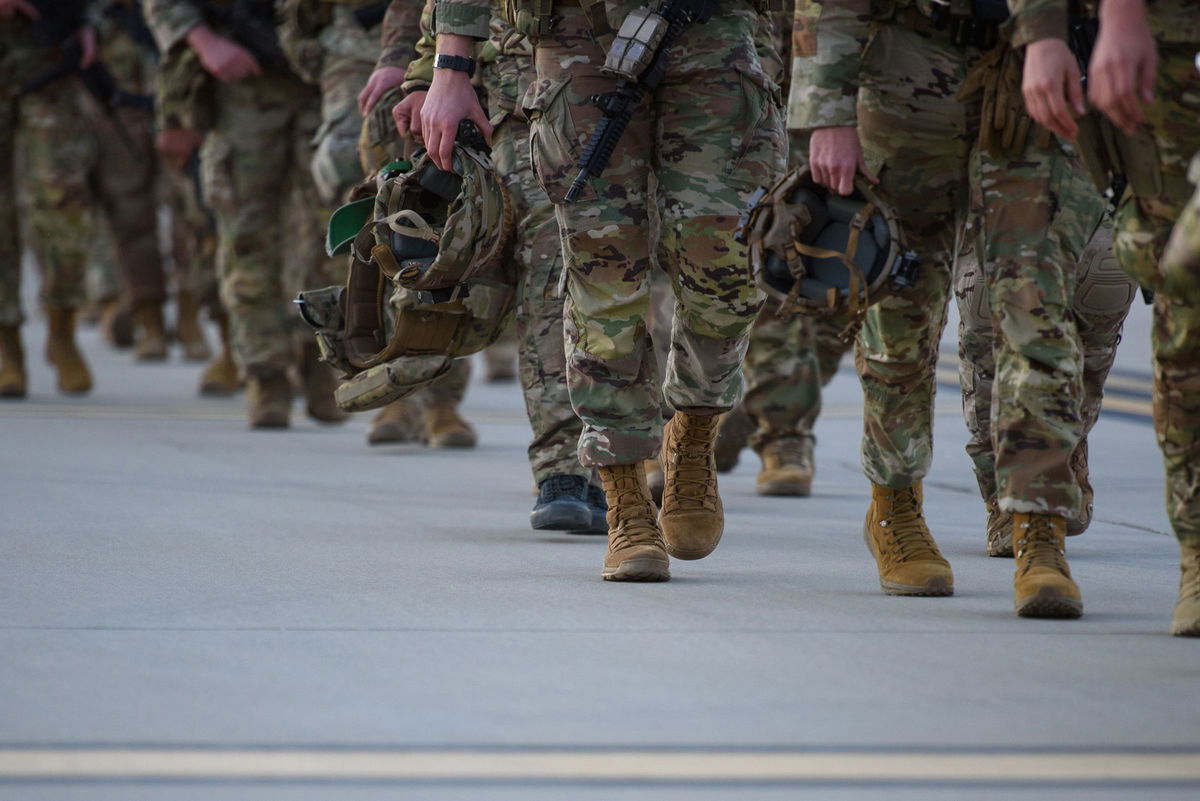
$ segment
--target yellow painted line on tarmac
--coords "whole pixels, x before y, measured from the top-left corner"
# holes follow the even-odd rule
[[[1200,781],[1200,752],[1194,753],[1074,753],[814,752],[746,752],[695,749],[678,751],[498,750],[166,749],[0,749],[0,779],[287,780],[506,781],[655,782],[828,782],[991,783],[1179,783]]]

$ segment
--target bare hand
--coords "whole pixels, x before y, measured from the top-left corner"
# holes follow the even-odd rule
[[[194,28],[187,33],[187,41],[196,53],[205,69],[224,83],[232,83],[254,76],[260,76],[262,72],[261,66],[250,52],[236,43],[217,34],[207,27],[202,25]]]
[[[1035,121],[1064,139],[1073,141],[1079,133],[1075,117],[1086,114],[1081,83],[1081,74],[1075,58],[1064,41],[1052,38],[1032,42],[1026,47],[1022,91],[1028,112]]]
[[[422,133],[422,111],[427,95],[426,91],[419,91],[408,95],[392,109],[392,115],[398,132],[404,136],[410,135],[415,139],[420,140]]]
[[[1144,6],[1139,2],[1106,3],[1101,7],[1101,26],[1089,67],[1089,100],[1127,134],[1134,134],[1139,124],[1145,121],[1143,104],[1152,103],[1157,67],[1157,47],[1146,23]]]
[[[79,64],[80,68],[85,70],[92,66],[96,61],[98,52],[97,35],[95,28],[88,26],[80,29],[77,34],[81,45],[81,56]]]
[[[19,13],[30,20],[35,21],[40,19],[40,14],[37,9],[27,0],[0,0],[0,19],[12,19]]]
[[[363,117],[367,116],[383,96],[390,90],[402,84],[405,77],[405,71],[397,67],[381,67],[372,73],[364,89],[359,93],[357,100],[359,111]]]
[[[156,145],[164,160],[169,166],[177,170],[182,170],[188,161],[202,143],[202,136],[197,132],[189,129],[177,128],[169,128],[159,132],[156,139]]]
[[[422,138],[431,157],[437,167],[445,171],[452,171],[453,150],[459,124],[464,118],[473,121],[490,146],[493,129],[488,121],[468,76],[462,72],[444,69],[437,69],[421,110]]]
[[[819,184],[840,195],[848,195],[853,192],[855,175],[860,173],[872,183],[877,184],[878,180],[867,168],[857,128],[852,126],[819,128],[813,131],[810,140],[810,154],[809,163],[813,178]]]

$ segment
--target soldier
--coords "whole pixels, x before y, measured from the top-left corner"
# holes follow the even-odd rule
[[[1138,0],[1104,0],[1099,7],[1099,35],[1088,68],[1087,98],[1134,142],[1150,140],[1140,148],[1153,154],[1158,169],[1130,171],[1128,190],[1119,201],[1113,250],[1125,270],[1154,295],[1154,401],[1156,433],[1165,461],[1167,512],[1181,548],[1181,581],[1170,632],[1179,636],[1200,636],[1200,488],[1196,467],[1200,459],[1200,289],[1195,260],[1163,257],[1175,221],[1183,214],[1191,191],[1184,167],[1200,148],[1200,79],[1194,62],[1200,39],[1200,4],[1193,0],[1161,0],[1149,6]],[[1029,52],[1022,88],[1032,116],[1061,136],[1074,137],[1081,131],[1074,117],[1085,114],[1078,67],[1066,43],[1067,5],[1061,0],[1020,0],[1015,5],[1017,27]]]
[[[377,42],[372,42],[372,52],[377,53],[373,70],[362,84],[356,99],[358,113],[362,119],[358,155],[362,174],[372,174],[405,151],[406,143],[396,130],[391,110],[402,94],[398,88],[404,83],[406,68],[416,57],[416,45],[421,36],[422,1],[388,2]],[[470,359],[458,359],[448,372],[425,389],[380,409],[366,435],[371,445],[415,441],[437,448],[473,448],[477,443],[476,431],[458,412],[471,377]]]
[[[780,317],[778,304],[768,299],[751,330],[745,363],[746,390],[743,402],[720,421],[716,443],[716,461],[720,472],[732,471],[747,440],[762,462],[755,489],[760,495],[805,497],[810,494],[815,469],[813,428],[821,408],[821,388],[831,380],[850,345],[841,335],[848,321],[834,318],[811,319],[797,314]],[[794,3],[789,0],[766,31],[780,56],[771,78],[781,85],[785,97],[790,81],[791,34]],[[806,161],[807,137],[800,131],[789,137],[789,163],[796,166]]]
[[[492,158],[516,207],[516,237],[512,256],[522,270],[514,336],[519,343],[520,374],[527,413],[534,435],[527,452],[539,495],[530,516],[533,529],[607,533],[604,494],[595,482],[595,471],[580,464],[576,450],[583,425],[571,407],[567,386],[563,330],[563,299],[558,292],[563,263],[554,208],[534,177],[528,151],[529,129],[518,102],[534,79],[532,48],[527,38],[496,14],[490,20],[490,38],[479,50],[480,75],[494,124]],[[433,75],[432,5],[422,19],[424,37],[418,49],[420,56],[408,68],[403,85],[408,96],[395,111],[402,131],[419,130],[421,106]]]
[[[20,326],[23,320],[20,291],[21,244],[17,216],[17,147],[21,152],[21,177],[28,214],[25,223],[41,274],[40,299],[50,323],[45,356],[56,367],[58,391],[69,394],[84,394],[92,388],[92,375],[75,342],[76,315],[84,300],[84,277],[95,219],[88,175],[97,153],[95,138],[77,120],[78,109],[85,100],[75,70],[92,66],[96,57],[95,29],[84,25],[84,2],[34,2],[30,0],[0,0],[0,115],[0,226],[0,397],[24,397],[28,391]]]
[[[330,369],[317,361],[316,344],[309,338],[300,339],[299,322],[289,306],[287,285],[294,289],[340,279],[342,269],[322,254],[324,220],[310,171],[312,139],[319,126],[319,97],[289,69],[275,35],[276,10],[273,0],[234,3],[217,0],[147,0],[145,10],[164,57],[163,111],[166,150],[181,155],[197,142],[197,131],[207,131],[201,160],[205,197],[217,220],[218,266],[235,352],[248,380],[247,415],[251,428],[276,428],[289,426],[292,391],[287,369],[298,359],[310,417],[322,422],[338,422],[346,418],[333,402],[334,377]]]
[[[609,548],[601,575],[608,580],[668,580],[668,553],[684,559],[703,558],[715,548],[725,527],[711,448],[718,415],[738,401],[747,333],[762,299],[750,273],[746,248],[735,240],[738,218],[750,193],[782,171],[786,147],[781,118],[755,44],[761,13],[746,0],[729,0],[705,24],[688,26],[670,51],[662,83],[641,100],[603,173],[589,182],[577,203],[566,202],[570,183],[579,171],[578,155],[603,114],[590,95],[616,91],[618,80],[599,71],[606,59],[602,45],[640,5],[629,1],[590,4],[590,13],[571,3],[505,5],[512,21],[534,41],[537,82],[525,101],[533,118],[532,159],[538,180],[556,209],[565,260],[567,371],[571,402],[585,425],[579,444],[580,462],[599,471],[608,500]],[[456,71],[474,39],[488,36],[488,5],[474,0],[443,0],[437,4],[438,68],[422,113],[424,139],[435,159],[445,165],[459,121],[470,118],[490,137],[491,128],[474,99],[466,73]],[[652,244],[648,226],[651,176],[656,179],[664,214],[659,252],[673,281],[677,305],[664,395],[677,414],[661,429],[662,396],[644,320],[649,299]],[[663,510],[656,521],[642,462],[660,450],[664,473]]]
[[[857,340],[856,362],[865,393],[863,463],[873,491],[863,533],[876,560],[883,591],[900,595],[950,595],[954,578],[924,519],[921,482],[931,460],[934,369],[951,281],[951,265],[960,209],[970,208],[997,338],[994,431],[998,507],[1013,516],[1017,568],[1014,578],[1014,607],[1020,616],[1079,617],[1083,603],[1064,556],[1066,525],[1082,501],[1069,461],[1081,437],[1081,355],[1071,314],[1075,263],[1102,213],[1102,204],[1070,148],[1022,122],[1019,93],[1012,91],[1020,54],[997,40],[1005,8],[954,1],[947,5],[910,2],[877,5],[866,0],[802,0],[797,5],[795,55],[789,126],[812,131],[810,164],[815,179],[840,195],[850,193],[856,173],[877,184],[898,210],[910,245],[923,260],[917,285],[871,306]]]

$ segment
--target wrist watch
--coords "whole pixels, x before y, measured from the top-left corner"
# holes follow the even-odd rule
[[[466,73],[469,77],[473,77],[475,70],[475,61],[473,58],[443,54],[437,54],[434,60],[433,67],[436,69],[448,69]]]

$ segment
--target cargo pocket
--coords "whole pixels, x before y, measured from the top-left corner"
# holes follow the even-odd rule
[[[740,66],[737,68],[742,91],[742,107],[735,121],[745,122],[744,133],[738,146],[726,167],[726,173],[739,187],[751,190],[760,186],[769,186],[785,171],[787,154],[787,138],[782,109],[778,98],[779,88],[761,72]]]
[[[569,188],[578,171],[579,153],[578,134],[571,111],[568,89],[570,78],[564,76],[559,78],[539,81],[532,84],[526,94],[524,105],[525,114],[531,125],[530,141],[531,161],[538,184],[554,204],[562,203]],[[595,191],[588,184],[580,195],[580,201],[596,200]]]
[[[216,213],[229,213],[237,208],[236,173],[234,166],[234,154],[232,146],[221,136],[210,134],[205,142],[201,156],[201,177],[200,184],[205,205]]]

